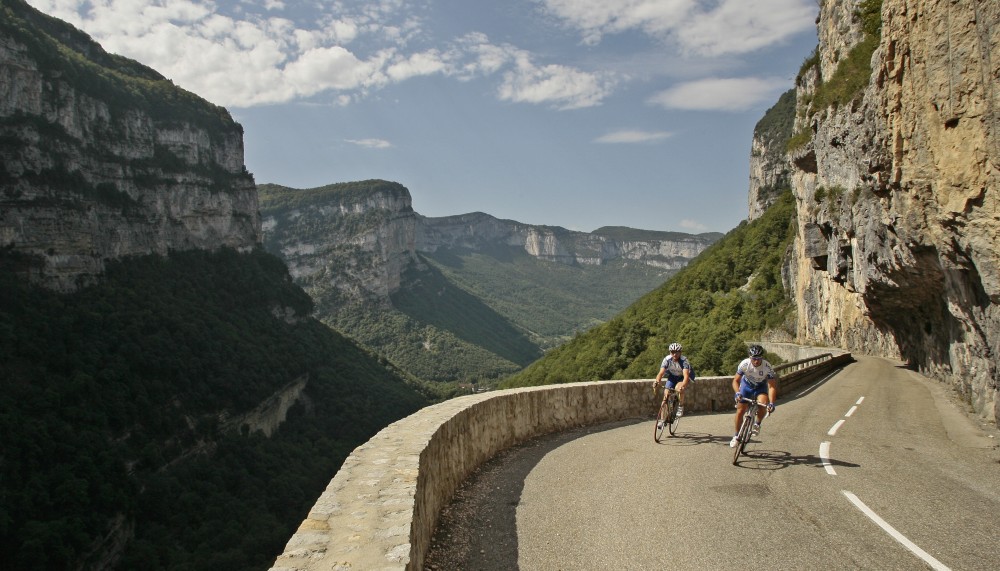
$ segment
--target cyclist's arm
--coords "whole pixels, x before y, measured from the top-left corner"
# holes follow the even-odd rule
[[[742,373],[738,371],[733,378],[733,389],[734,393],[740,393],[740,382],[742,378]]]
[[[666,368],[665,367],[661,367],[661,368],[655,379],[655,383],[660,383],[662,379],[662,378],[666,372]]]
[[[768,395],[770,404],[776,401],[777,394],[777,390],[776,379],[773,377],[767,379],[768,387]]]

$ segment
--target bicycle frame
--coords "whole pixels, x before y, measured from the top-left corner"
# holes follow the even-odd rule
[[[747,407],[743,415],[741,424],[737,433],[738,443],[734,450],[733,465],[736,465],[739,457],[743,452],[746,445],[750,441],[752,425],[757,421],[757,414],[759,407],[764,406],[755,399],[750,399],[740,396],[739,403],[746,403]],[[766,411],[764,418],[768,418],[770,411]]]
[[[664,430],[668,429],[671,435],[675,434],[678,418],[676,415],[676,410],[679,405],[679,393],[674,389],[665,388],[664,398],[660,402],[657,409],[654,430],[654,442],[660,442]]]

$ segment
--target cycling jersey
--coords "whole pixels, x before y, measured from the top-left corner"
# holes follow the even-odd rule
[[[660,367],[667,370],[662,378],[667,382],[667,387],[673,389],[675,384],[683,381],[683,370],[687,369],[691,376],[691,366],[687,358],[682,355],[678,361],[673,360],[672,355],[667,355],[663,360]]]
[[[741,390],[745,385],[746,388],[752,389],[756,392],[766,388],[768,379],[776,379],[776,374],[768,361],[762,359],[759,366],[753,366],[750,357],[742,361],[738,366],[736,374],[740,377]]]

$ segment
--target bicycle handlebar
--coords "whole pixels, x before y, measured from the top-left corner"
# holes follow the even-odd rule
[[[745,402],[757,406],[761,406],[767,408],[768,405],[759,402],[753,399],[749,399],[741,395],[740,394],[740,398],[738,402]],[[764,418],[768,417],[772,411],[768,409],[766,413]]]

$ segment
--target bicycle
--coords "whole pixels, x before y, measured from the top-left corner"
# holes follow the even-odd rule
[[[675,435],[680,418],[677,414],[677,409],[679,405],[678,392],[674,389],[666,388],[667,396],[662,401],[657,413],[654,428],[654,441],[658,443],[660,442],[665,429],[668,429],[670,435]],[[654,389],[654,394],[656,393],[658,385]]]
[[[734,448],[733,465],[737,465],[739,456],[743,453],[746,445],[749,442],[752,435],[752,428],[757,419],[758,408],[763,405],[754,399],[750,399],[740,396],[739,402],[744,402],[748,404],[746,411],[744,413],[740,427],[737,433],[738,443]],[[764,418],[769,417],[770,411],[768,410],[765,414]]]

